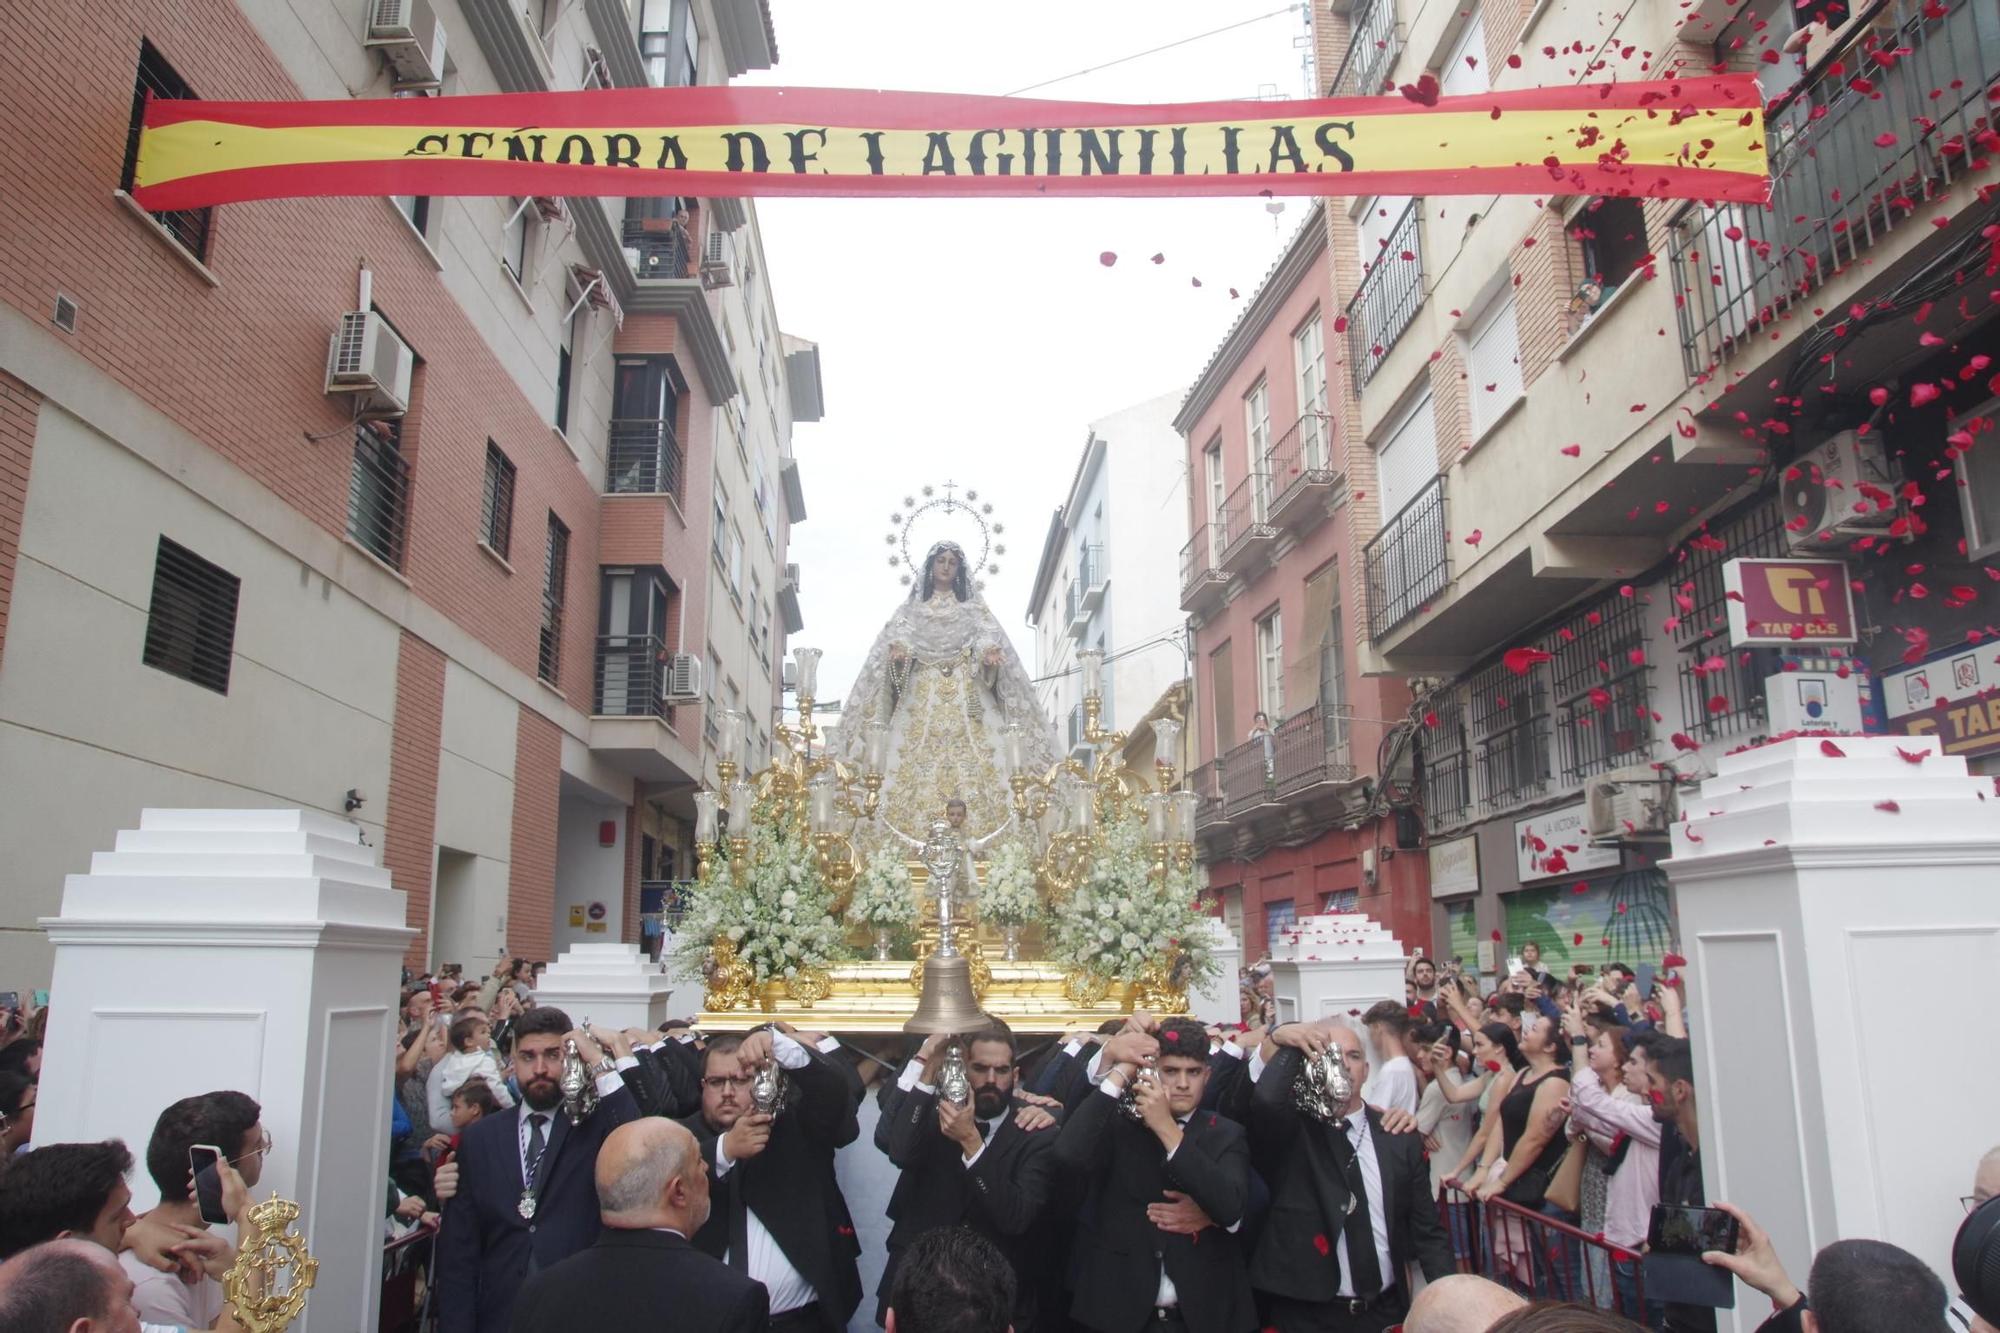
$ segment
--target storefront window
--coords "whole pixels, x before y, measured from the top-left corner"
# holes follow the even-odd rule
[[[1583,962],[1599,972],[1609,962],[1658,964],[1674,942],[1666,875],[1655,867],[1592,879],[1586,892],[1578,894],[1571,882],[1520,891],[1503,897],[1504,933],[1507,956],[1518,956],[1522,946],[1532,940],[1541,946],[1543,968],[1560,978],[1566,976],[1573,965]],[[1454,921],[1453,950],[1459,941]]]

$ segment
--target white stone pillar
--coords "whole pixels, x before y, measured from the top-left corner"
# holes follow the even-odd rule
[[[1202,924],[1209,936],[1209,947],[1217,966],[1215,980],[1189,993],[1190,1014],[1205,1024],[1226,1023],[1231,1024],[1241,1021],[1238,974],[1242,964],[1242,949],[1235,936],[1220,919],[1206,918]]]
[[[1978,1157],[2000,1140],[2000,1077],[1987,1022],[2000,955],[2000,810],[1992,780],[1968,776],[1963,759],[1942,755],[1935,738],[1797,738],[1722,758],[1698,794],[1685,794],[1666,870],[1676,891],[1687,975],[1706,1197],[1745,1207],[1768,1230],[1794,1280],[1803,1287],[1812,1255],[1836,1238],[1876,1238],[1918,1254],[1949,1283],[1949,1248]],[[1767,1302],[1739,1287],[1739,1308],[1722,1327],[1755,1328]]]
[[[300,1333],[351,1333],[377,1324],[400,963],[410,938],[404,898],[354,825],[315,811],[271,810],[146,810],[138,830],[119,833],[115,851],[95,853],[90,873],[67,877],[60,916],[42,920],[56,952],[35,1142],[122,1138],[140,1162],[131,1179],[136,1210],[158,1201],[142,1162],[155,1119],[175,1099],[216,1090],[239,1090],[258,1100],[273,1143],[255,1197],[277,1193],[302,1205],[301,1233],[321,1264]]]
[[[1383,999],[1404,1000],[1406,952],[1388,929],[1362,913],[1338,913],[1301,917],[1281,937],[1272,961],[1277,1022],[1347,1016],[1359,1031],[1359,1015]]]
[[[655,1029],[668,1015],[672,982],[661,965],[650,962],[635,943],[575,943],[545,969],[536,985],[536,1003],[563,1009],[575,1024],[587,1019],[597,1027]]]

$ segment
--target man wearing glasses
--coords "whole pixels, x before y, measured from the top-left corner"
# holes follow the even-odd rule
[[[218,1091],[182,1099],[168,1106],[158,1118],[146,1151],[145,1165],[160,1193],[161,1203],[139,1219],[140,1224],[163,1227],[195,1238],[208,1230],[195,1196],[189,1149],[201,1144],[218,1148],[243,1184],[239,1192],[225,1174],[224,1203],[233,1220],[258,1182],[272,1139],[260,1122],[260,1104],[240,1091]],[[118,1259],[134,1286],[133,1303],[143,1322],[194,1329],[213,1329],[224,1313],[221,1275],[235,1259],[233,1247],[219,1243],[190,1253],[181,1271],[163,1273],[148,1266],[128,1249]]]
[[[859,1135],[849,1076],[821,1050],[784,1031],[763,1029],[745,1035],[711,1038],[703,1055],[700,1110],[679,1122],[693,1133],[713,1174],[710,1220],[693,1239],[696,1246],[764,1285],[768,1294],[772,1333],[841,1333],[861,1297],[856,1231],[835,1177],[834,1153]],[[781,1100],[773,1113],[755,1108],[751,1091],[758,1072],[775,1065],[784,1084]]]

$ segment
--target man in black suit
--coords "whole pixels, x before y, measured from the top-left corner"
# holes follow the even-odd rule
[[[1101,1333],[1244,1333],[1258,1325],[1238,1236],[1249,1189],[1249,1149],[1242,1127],[1216,1113],[1198,1110],[1209,1076],[1208,1036],[1200,1023],[1175,1017],[1159,1023],[1152,1037],[1159,1049],[1156,1067],[1142,1078],[1138,1061],[1121,1059],[1122,1045],[1106,1043],[1107,1067],[1097,1088],[1069,1114],[1055,1147],[1059,1165],[1092,1180],[1095,1226],[1085,1235],[1071,1317]],[[1130,1086],[1142,1119],[1125,1115],[1120,1101]],[[1196,1214],[1191,1226],[1181,1216]]]
[[[963,1224],[992,1240],[1015,1272],[1015,1306],[1011,1318],[1014,1333],[1030,1333],[1038,1324],[1036,1309],[1050,1259],[1044,1228],[1038,1226],[1054,1181],[1054,1118],[1042,1108],[1015,1104],[1018,1045],[1010,1028],[994,1019],[964,1039],[972,1100],[968,1105],[942,1100],[929,1078],[951,1035],[930,1036],[883,1099],[874,1142],[902,1172],[887,1208],[893,1226],[887,1241],[887,1260],[879,1291],[878,1323],[884,1319],[902,1257],[917,1238],[936,1229]]]
[[[625,1033],[638,1064],[627,1079],[642,1114],[678,1119],[698,1111],[701,1055],[685,1022],[664,1024],[657,1033],[628,1029]]]
[[[713,1174],[716,1202],[708,1223],[695,1235],[693,1243],[768,1289],[772,1333],[841,1333],[860,1301],[859,1244],[833,1169],[835,1151],[858,1137],[857,1108],[848,1076],[823,1053],[778,1030],[763,1029],[742,1037],[726,1036],[708,1041],[704,1055],[701,1110],[680,1122],[695,1135]],[[775,1116],[753,1110],[750,1097],[754,1073],[769,1063],[779,1066],[786,1084],[785,1099]]]
[[[461,1134],[456,1192],[444,1208],[435,1254],[441,1333],[499,1333],[507,1327],[516,1293],[526,1277],[592,1245],[601,1226],[590,1174],[602,1142],[615,1127],[638,1117],[638,1108],[620,1073],[637,1067],[622,1034],[600,1034],[613,1053],[607,1058],[597,1036],[572,1029],[569,1018],[558,1008],[538,1008],[525,1012],[516,1024],[513,1072],[523,1094],[517,1109],[507,1114],[482,1118]],[[575,1040],[600,1096],[594,1112],[573,1126],[559,1104],[566,1040]]]
[[[1272,1187],[1272,1206],[1251,1260],[1251,1281],[1267,1298],[1266,1321],[1281,1333],[1376,1333],[1398,1324],[1410,1305],[1406,1266],[1414,1260],[1432,1281],[1456,1271],[1453,1253],[1430,1194],[1428,1166],[1418,1134],[1385,1130],[1381,1113],[1360,1101],[1369,1068],[1357,1034],[1344,1024],[1324,1022],[1285,1025],[1268,1034],[1247,1071],[1254,1084],[1249,1113],[1251,1146],[1258,1171]],[[1294,1086],[1303,1060],[1331,1050],[1337,1054],[1354,1089],[1331,1125],[1296,1108]]]
[[[521,1287],[509,1333],[569,1333],[577,1329],[643,1328],[668,1323],[679,1333],[763,1333],[769,1321],[765,1288],[693,1247],[688,1238],[700,1229],[711,1211],[707,1169],[693,1136],[682,1125],[660,1118],[644,1118],[618,1127],[605,1141],[596,1161],[595,1179],[603,1229],[592,1246],[533,1276]]]
[[[965,1226],[935,1230],[920,1237],[907,1250],[901,1275],[889,1292],[889,1306],[885,1313],[885,1333],[1014,1333],[1008,1315],[1014,1307],[1014,1277],[1004,1257],[990,1241]]]

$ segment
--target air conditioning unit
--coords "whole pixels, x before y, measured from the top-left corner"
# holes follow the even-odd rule
[[[1779,499],[1791,550],[1824,552],[1837,547],[1841,539],[1879,533],[1888,528],[1898,516],[1899,506],[1894,497],[1900,481],[1877,436],[1864,438],[1845,430],[1797,457],[1786,471]]]
[[[380,50],[394,73],[397,89],[439,89],[446,71],[446,33],[427,0],[372,0],[369,29],[365,45]]]
[[[698,702],[702,696],[703,680],[703,665],[699,657],[686,654],[673,654],[667,661],[664,700],[670,703]]]
[[[1585,786],[1587,832],[1592,839],[1625,839],[1651,834],[1664,834],[1673,816],[1673,775],[1645,765],[1614,770],[1589,780]]]
[[[324,391],[361,395],[358,415],[363,418],[387,418],[403,416],[408,408],[415,355],[388,324],[374,311],[345,312],[330,344]]]
[[[706,238],[699,273],[703,287],[710,290],[733,285],[729,235],[718,229],[710,231]]]

